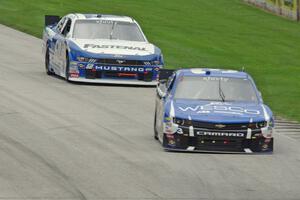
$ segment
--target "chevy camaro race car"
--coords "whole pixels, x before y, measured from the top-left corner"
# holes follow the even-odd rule
[[[270,108],[264,104],[260,93],[257,89],[253,80],[248,73],[230,70],[200,69],[183,69],[175,72],[165,70],[161,70],[160,75],[160,81],[157,87],[157,93],[154,126],[154,137],[160,141],[166,150],[185,151],[220,152],[242,152],[246,153],[259,152],[273,152],[273,144],[274,120]]]
[[[47,74],[56,74],[63,77],[69,81],[118,84],[151,85],[157,85],[157,80],[158,72],[164,65],[163,57],[160,49],[152,44],[148,42],[140,27],[136,21],[130,17],[95,14],[70,14],[60,19],[58,16],[45,16],[45,28],[43,34],[43,50],[45,57],[45,65]]]

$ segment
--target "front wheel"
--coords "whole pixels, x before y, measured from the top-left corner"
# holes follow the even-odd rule
[[[50,62],[49,49],[47,48],[45,56],[45,68],[47,75],[53,75],[53,72],[51,72],[50,67]]]
[[[155,111],[154,124],[154,137],[157,141],[159,139],[158,136],[158,134],[156,126],[156,109]]]
[[[66,58],[66,62],[65,65],[66,63],[65,72],[65,77],[66,81],[69,81],[69,75],[70,77],[69,68],[69,57],[67,52]]]

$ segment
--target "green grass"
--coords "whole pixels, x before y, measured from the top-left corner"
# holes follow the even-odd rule
[[[106,13],[132,16],[141,24],[149,40],[157,45],[163,50],[167,66],[182,67],[197,67],[201,66],[225,68],[240,69],[244,67],[253,76],[262,92],[266,103],[273,109],[277,115],[300,121],[300,24],[273,15],[247,5],[239,0],[83,0],[0,0],[0,23],[7,25],[41,38],[45,14],[63,15],[72,12],[97,13]]]

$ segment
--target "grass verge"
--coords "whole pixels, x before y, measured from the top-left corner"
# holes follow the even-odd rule
[[[262,11],[246,4],[239,0],[217,0],[213,1],[197,0],[142,0],[83,0],[0,0],[0,23],[4,24],[41,38],[45,14],[64,15],[71,12],[94,13],[106,13],[132,16],[140,23],[149,39],[163,50],[167,66],[174,66],[174,68],[199,67],[203,66],[210,67],[238,69],[244,67],[253,76],[262,92],[266,103],[272,108],[275,113],[284,117],[300,121],[300,70],[300,24]]]

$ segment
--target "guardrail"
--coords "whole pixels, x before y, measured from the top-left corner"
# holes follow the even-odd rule
[[[293,20],[300,21],[300,0],[243,0],[248,3],[264,9],[266,10],[282,16],[284,16]]]

